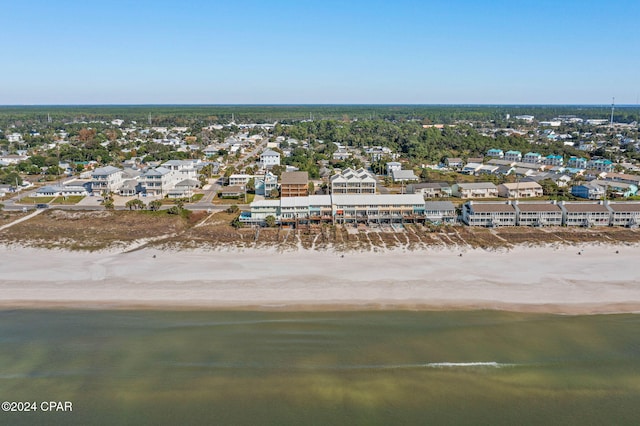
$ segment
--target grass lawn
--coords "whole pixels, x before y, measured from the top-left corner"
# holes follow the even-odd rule
[[[248,204],[254,201],[255,195],[256,194],[248,193],[246,195],[246,203],[243,195],[239,198],[222,198],[219,194],[215,196],[212,200],[212,204],[218,205],[237,204]]]
[[[55,199],[57,197],[25,197],[15,204],[32,204],[49,203]]]
[[[201,200],[204,196],[203,192],[198,194],[194,194],[192,198],[191,197],[191,202],[197,202]]]
[[[81,200],[85,198],[85,196],[68,196],[64,197],[60,196],[51,202],[53,204],[70,205],[74,205],[81,201]]]

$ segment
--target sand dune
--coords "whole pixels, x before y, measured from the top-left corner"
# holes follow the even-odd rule
[[[0,247],[2,267],[0,282],[0,307],[150,308],[261,309],[283,309],[300,310],[323,309],[495,309],[576,314],[581,313],[640,312],[640,269],[637,264],[640,247],[589,245],[581,247],[520,247],[506,251],[467,250],[463,252],[450,250],[367,252],[341,254],[330,251],[299,251],[282,252],[259,250],[183,251],[161,251],[145,249],[128,253],[105,252],[95,253],[46,250],[17,247]]]

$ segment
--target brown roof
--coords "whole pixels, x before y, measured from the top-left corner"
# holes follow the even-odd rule
[[[610,203],[609,205],[612,210],[616,212],[640,212],[640,203],[632,203],[627,202],[623,203]]]
[[[608,212],[608,210],[603,204],[589,203],[567,203],[563,205],[567,212],[575,213],[592,212]]]
[[[297,185],[305,184],[304,185],[308,184],[308,172],[304,171],[295,171],[293,172],[283,172],[281,178],[281,185],[290,185],[292,184]]]
[[[561,208],[557,204],[547,203],[518,203],[518,209],[523,212],[561,212]]]
[[[473,212],[477,213],[492,212],[515,212],[514,206],[510,204],[502,203],[473,203],[472,206]]]

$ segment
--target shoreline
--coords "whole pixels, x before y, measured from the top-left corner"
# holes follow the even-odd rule
[[[144,248],[131,251],[77,252],[28,248],[16,246],[0,246],[0,257],[5,265],[0,282],[0,309],[177,310],[327,311],[460,310],[491,310],[574,315],[628,313],[640,313],[640,268],[635,268],[640,247],[633,245],[584,244],[579,246],[517,246],[506,250],[460,249],[443,248],[415,251],[389,250],[381,252],[289,251],[242,249],[172,251]]]

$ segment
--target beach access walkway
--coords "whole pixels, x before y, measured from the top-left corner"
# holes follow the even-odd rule
[[[32,213],[7,224],[0,226],[0,231],[1,231],[10,227],[17,224],[32,218],[45,211],[45,209],[37,209]]]

